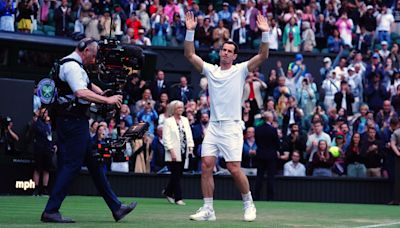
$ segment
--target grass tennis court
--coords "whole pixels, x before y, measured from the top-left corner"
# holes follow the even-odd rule
[[[0,227],[97,227],[176,227],[303,227],[400,227],[400,206],[340,204],[315,203],[277,202],[256,202],[257,210],[257,221],[250,223],[242,222],[243,213],[241,201],[216,200],[213,205],[216,211],[217,221],[213,222],[195,222],[188,219],[189,215],[195,212],[202,205],[202,200],[186,200],[187,206],[179,206],[168,204],[165,199],[138,198],[120,198],[125,202],[136,200],[139,204],[135,210],[119,223],[115,223],[104,201],[99,197],[75,196],[67,197],[61,210],[64,216],[73,218],[78,223],[61,225],[51,224],[44,224],[39,221],[40,215],[47,201],[47,197],[17,196],[0,196]]]

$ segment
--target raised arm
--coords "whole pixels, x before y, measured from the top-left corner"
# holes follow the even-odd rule
[[[197,71],[201,72],[203,67],[203,61],[200,57],[195,54],[194,39],[194,34],[197,23],[197,19],[196,19],[191,11],[187,11],[185,20],[186,24],[186,30],[187,28],[184,44],[184,54],[185,56],[191,64],[195,67]]]
[[[252,71],[260,65],[264,61],[268,58],[269,52],[269,44],[268,46],[270,28],[268,22],[266,18],[260,14],[258,14],[257,17],[257,24],[258,28],[262,31],[262,41],[259,49],[259,53],[255,56],[251,58],[248,64],[248,71]]]

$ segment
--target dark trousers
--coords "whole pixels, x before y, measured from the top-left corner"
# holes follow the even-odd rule
[[[121,207],[121,203],[113,192],[105,174],[103,167],[92,155],[88,122],[86,118],[80,118],[70,117],[66,118],[58,117],[57,122],[58,148],[58,164],[57,177],[51,194],[45,209],[45,212],[50,213],[58,212],[60,207],[68,192],[68,189],[74,179],[79,173],[83,164],[85,162],[94,182],[96,187],[100,194],[104,199],[111,211],[116,211]]]
[[[175,202],[176,201],[182,200],[181,180],[181,179],[184,167],[184,161],[180,162],[167,162],[168,167],[171,172],[170,179],[165,190],[165,195],[171,197],[175,198]]]
[[[274,178],[276,171],[276,159],[263,159],[257,158],[257,173],[255,190],[254,197],[255,200],[260,200],[261,192],[264,179],[264,176],[266,170],[267,172],[267,200],[272,200],[274,195]]]

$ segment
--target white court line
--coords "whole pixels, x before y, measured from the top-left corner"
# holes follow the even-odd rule
[[[396,222],[392,223],[386,223],[380,224],[370,225],[355,227],[358,228],[367,228],[382,227],[395,225],[399,225],[400,223],[400,222]]]

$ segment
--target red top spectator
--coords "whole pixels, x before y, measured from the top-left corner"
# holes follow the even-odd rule
[[[128,28],[132,28],[134,31],[134,37],[133,37],[136,41],[139,37],[139,33],[138,32],[142,25],[140,21],[137,17],[135,13],[132,13],[129,19],[127,19],[126,24]]]

